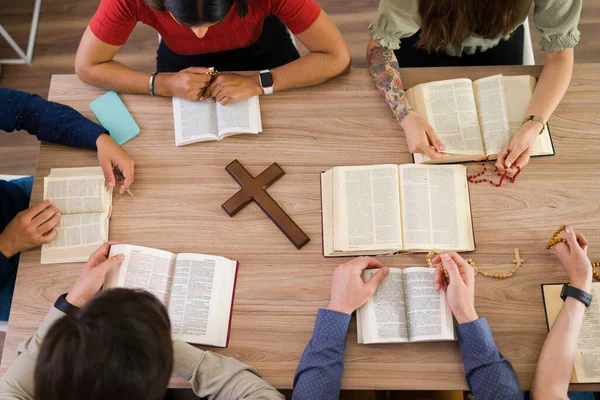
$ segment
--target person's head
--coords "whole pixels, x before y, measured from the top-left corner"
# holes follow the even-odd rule
[[[484,38],[498,38],[508,34],[515,28],[518,7],[521,2],[516,0],[419,0],[419,12],[422,18],[421,27],[421,35],[417,43],[418,46],[430,52],[440,49],[442,50],[461,43],[469,36],[474,35]]]
[[[144,0],[148,5],[155,10],[161,12],[168,11],[174,19],[179,24],[190,28],[194,32],[196,36],[200,38],[204,37],[210,27],[224,19],[231,9],[234,3],[237,8],[237,16],[244,17],[248,12],[249,0]]]
[[[124,289],[112,289],[101,292],[86,304],[75,317],[66,317],[59,320],[50,328],[42,343],[35,369],[35,399],[42,400],[86,399],[93,400],[144,400],[163,399],[173,367],[173,352],[170,323],[167,311],[162,303],[149,292]]]

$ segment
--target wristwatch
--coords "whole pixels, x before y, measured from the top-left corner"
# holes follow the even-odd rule
[[[79,312],[80,308],[76,306],[73,305],[66,300],[67,293],[65,293],[60,296],[59,296],[54,305],[55,308],[59,310],[72,317],[73,317]]]
[[[533,121],[538,122],[543,126],[538,134],[538,135],[542,134],[546,126],[546,122],[544,121],[543,117],[534,115],[529,115],[523,120],[522,124],[523,126],[526,122]]]
[[[273,93],[273,89],[274,85],[272,74],[269,70],[262,70],[261,72],[260,70],[259,78],[260,84],[263,90],[264,94],[268,95]]]
[[[572,297],[582,302],[586,307],[586,308],[590,306],[592,299],[592,295],[587,293],[586,292],[568,285],[569,284],[564,284],[560,295],[561,299],[565,301],[567,297]]]

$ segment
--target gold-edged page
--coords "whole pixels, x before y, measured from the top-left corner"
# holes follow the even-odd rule
[[[408,342],[408,331],[403,276],[403,270],[398,268],[390,268],[390,272],[373,295],[368,299],[366,303],[357,310],[357,330],[361,332],[357,343],[369,344],[370,343],[401,343]],[[366,282],[378,271],[375,269],[368,269],[362,272],[362,278]]]
[[[334,251],[339,252],[361,252],[365,254],[379,254],[399,250],[402,246],[400,211],[400,198],[398,184],[398,166],[393,164],[382,165],[337,167],[333,168],[333,191]]]
[[[422,165],[406,164],[400,166],[402,202],[401,204],[404,242],[404,250],[427,251],[433,248],[458,251],[474,251],[474,243],[471,214],[466,172],[466,168],[462,165]]]

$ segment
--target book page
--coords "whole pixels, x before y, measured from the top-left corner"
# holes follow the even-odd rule
[[[466,168],[461,165],[442,166],[428,165],[408,165],[400,165],[401,181],[401,196],[404,244],[405,250],[425,250],[436,248],[447,250],[474,250],[474,244],[470,206],[466,174]]]
[[[584,320],[577,344],[577,351],[574,364],[574,368],[571,380],[572,383],[593,383],[600,382],[600,347],[598,344],[597,334],[600,330],[600,303],[593,300],[589,307],[585,312]],[[563,302],[560,296],[563,284],[542,285],[544,297],[545,305],[549,327],[552,327],[562,307]],[[592,284],[591,294],[595,300],[600,298],[600,284],[596,282]]]
[[[240,101],[223,106],[218,102],[216,108],[218,131],[219,136],[223,137],[231,134],[242,133],[258,133],[258,119],[260,119],[260,109],[257,95],[245,101]]]
[[[110,256],[118,254],[124,254],[125,258],[119,266],[115,266],[107,275],[105,282],[105,287],[123,287],[146,290],[156,296],[167,308],[169,305],[169,299],[175,264],[175,255],[169,252],[140,246],[126,245],[112,245],[110,252]]]
[[[225,347],[227,339],[237,263],[222,257],[218,257],[195,254],[183,253],[177,255],[176,264],[169,306],[169,314],[171,319],[172,331],[176,338],[189,342]]]
[[[469,79],[455,79],[419,85],[421,91],[426,112],[424,116],[430,123],[435,130],[439,138],[444,144],[448,153],[482,155],[484,150],[472,83]]]
[[[174,120],[175,140],[177,146],[188,144],[201,141],[218,140],[217,116],[215,103],[211,101],[198,102],[192,102],[179,98],[173,97],[172,101],[174,114]]]
[[[435,290],[435,280],[434,282],[435,269],[422,267],[408,268],[404,270],[404,289],[408,319],[409,333],[410,341],[455,340],[452,314],[443,292]]]
[[[398,165],[376,165],[360,167],[334,167],[333,172],[334,231],[334,251],[372,250],[393,251],[401,248],[402,244],[398,180]]]
[[[44,245],[49,249],[67,248],[94,244],[98,247],[107,240],[108,234],[105,229],[105,222],[108,217],[108,213],[87,213],[85,214],[68,214],[62,215],[61,219],[57,227],[58,231],[57,237],[51,242]]]
[[[485,78],[473,82],[479,112],[479,116],[484,140],[484,146],[487,155],[495,154],[499,153],[508,142],[509,138],[509,123],[507,111],[507,103],[503,84],[502,75],[497,75]]]
[[[89,213],[99,213],[107,210],[108,197],[111,193],[106,187],[104,177],[70,177],[54,178],[50,176],[44,178],[44,199],[51,200],[54,205],[57,206],[63,216],[66,214]]]
[[[360,313],[360,324],[358,329],[361,330],[361,335],[362,343],[373,343],[408,342],[408,330],[404,297],[403,269],[391,268],[389,274],[383,281],[372,297],[357,311],[357,320]],[[377,271],[377,269],[368,269],[362,272],[363,281],[367,282]]]

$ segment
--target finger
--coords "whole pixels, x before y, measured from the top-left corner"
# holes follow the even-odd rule
[[[104,175],[106,182],[106,183],[109,188],[113,188],[116,184],[116,181],[113,170],[113,166],[111,161],[112,160],[103,158],[104,159],[100,160],[100,165]]]
[[[446,253],[442,253],[442,262],[444,266],[448,272],[451,284],[456,284],[459,282],[463,282],[457,265],[450,255]]]
[[[61,214],[59,213],[55,213],[50,219],[45,221],[36,228],[36,232],[41,235],[45,234],[52,230],[53,229],[58,226],[59,223],[61,218]]]
[[[225,106],[232,103],[233,101],[234,100],[229,97],[226,97],[220,101],[221,105]]]
[[[382,267],[373,275],[365,285],[367,287],[368,293],[373,294],[380,285],[385,278],[389,273],[389,268],[386,267]]]
[[[57,236],[58,234],[58,230],[57,228],[53,228],[53,229],[45,234],[40,236],[39,240],[41,244],[45,244],[49,243],[54,240]]]
[[[106,258],[108,257],[110,250],[111,245],[120,244],[123,242],[115,241],[109,241],[100,246],[97,250],[94,251],[90,257],[90,259],[95,258],[100,256]]]
[[[439,255],[437,255],[431,260],[432,264],[437,264],[441,263],[441,256]]]
[[[215,97],[217,102],[222,103],[222,102],[227,96],[226,92],[223,90],[216,96]]]
[[[437,135],[437,134],[433,128],[427,130],[427,132],[426,132],[430,142],[437,151],[445,151],[446,149],[445,145],[443,144]]]
[[[191,74],[189,80],[193,83],[195,87],[204,89],[203,88],[207,87],[210,83],[212,78],[212,76],[207,74]]]
[[[521,155],[525,149],[524,149],[520,146],[515,146],[517,147],[513,148],[507,156],[504,164],[506,168],[510,168],[516,161]]]
[[[99,270],[97,271],[103,275],[104,275],[113,267],[120,264],[124,259],[126,257],[122,254],[118,254],[111,257],[110,257],[105,261],[96,267]]]
[[[431,160],[438,159],[444,158],[449,156],[448,154],[444,153],[439,153],[434,147],[427,144],[427,145],[420,146],[424,152]]]
[[[459,272],[465,282],[469,283],[474,277],[474,270],[472,266],[463,258],[455,252],[452,252],[448,254],[451,257],[458,267]]]
[[[25,217],[30,221],[52,204],[50,200],[45,200],[28,209],[24,214]]]
[[[435,286],[438,291],[442,288],[442,284],[443,278],[442,279],[443,274],[442,269],[439,267],[438,266],[435,270],[434,276]]]
[[[206,75],[207,72],[209,72],[209,68],[201,67],[189,67],[184,70],[195,74],[202,74]],[[208,76],[210,76],[209,74]]]
[[[214,79],[206,88],[204,94],[205,94],[205,98],[210,97],[212,92],[214,91],[218,84],[217,79]]]
[[[360,270],[363,270],[373,268],[383,268],[384,266],[380,261],[374,258],[363,256],[365,257],[358,257],[351,261],[351,266]]]
[[[220,95],[223,90],[223,87],[218,85],[210,92],[210,97],[216,98],[216,97]]]
[[[503,174],[505,170],[505,166],[506,158],[509,152],[507,147],[505,147],[498,153],[497,158],[497,160],[495,164],[496,168],[502,172]]]
[[[574,230],[573,230],[571,226],[567,225],[565,231],[565,237],[569,246],[571,251],[575,250],[576,249],[582,249],[577,240],[577,237]]]
[[[557,256],[557,257],[561,258],[565,255],[568,255],[569,251],[569,246],[568,246],[562,242],[560,242],[556,244],[555,249],[555,253]]]
[[[33,224],[38,228],[42,225],[49,221],[54,215],[58,213],[58,208],[54,205],[50,205],[52,206],[49,206],[31,220],[32,224]],[[47,232],[50,229],[46,229]]]
[[[586,252],[587,252],[588,244],[589,244],[584,235],[576,232],[576,235],[577,241],[582,249]]]
[[[122,173],[124,178],[123,185],[120,190],[124,191],[130,188],[134,181],[134,164],[133,160],[130,160],[125,166],[121,167],[119,167]]]

